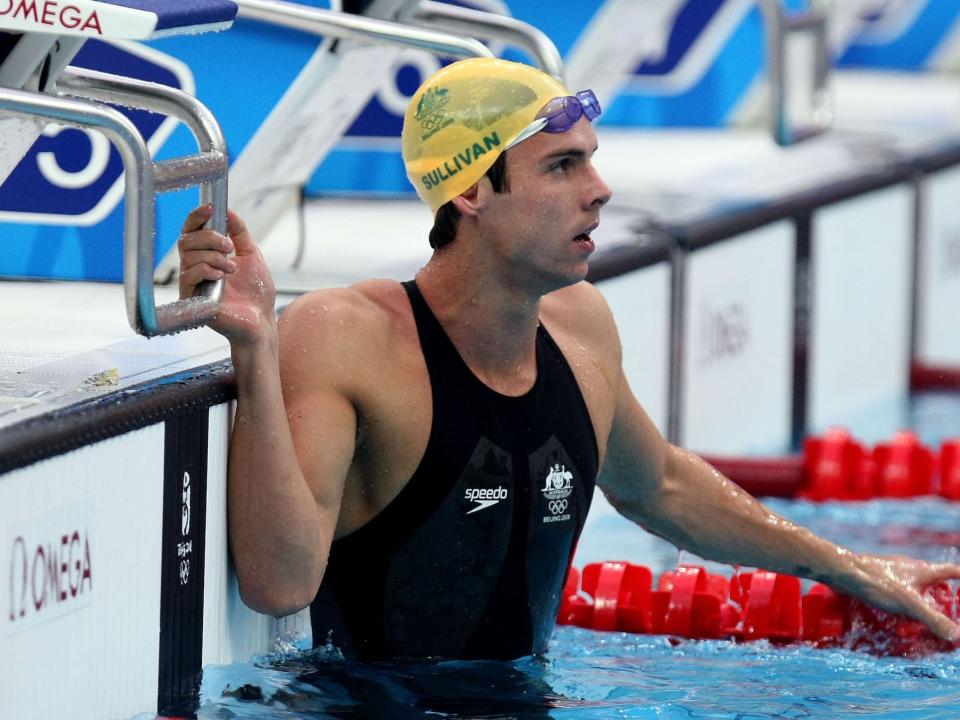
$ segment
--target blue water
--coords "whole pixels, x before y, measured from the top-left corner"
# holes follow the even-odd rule
[[[957,718],[960,714],[960,679],[955,655],[913,660],[881,658],[845,650],[823,650],[799,646],[773,648],[765,643],[741,645],[718,641],[688,642],[674,648],[665,638],[558,628],[547,661],[527,659],[512,663],[454,662],[363,666],[316,655],[267,664],[250,674],[268,699],[257,701],[206,697],[200,718],[491,718],[596,720],[618,718],[837,718],[868,716],[882,718]],[[204,686],[205,696],[212,685],[229,684],[231,668],[222,668]]]
[[[333,648],[260,657],[251,663],[206,668],[198,718],[398,718],[428,718],[520,720],[551,718],[582,720],[649,718],[706,718],[740,720],[767,718],[870,718],[953,719],[960,717],[960,651],[911,659],[878,656],[842,648],[820,649],[801,645],[773,646],[765,642],[687,641],[674,645],[666,638],[557,627],[546,658],[527,658],[513,662],[428,662],[361,665],[343,660]],[[919,500],[816,504],[802,501],[769,500],[771,508],[824,536],[856,550],[909,555],[935,561],[957,560],[960,534],[960,504],[929,498]],[[901,410],[906,420],[928,444],[960,433],[960,396],[927,395]],[[636,546],[641,554],[625,557],[659,572],[696,559],[682,556],[666,542],[646,537]],[[609,559],[620,559],[638,532],[612,516],[595,527],[594,540],[618,548]],[[869,442],[869,429],[851,427]],[[712,571],[733,570],[709,564]]]

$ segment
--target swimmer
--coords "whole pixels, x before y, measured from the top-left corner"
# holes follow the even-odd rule
[[[943,639],[960,640],[960,628],[923,599],[920,591],[931,582],[960,576],[960,566],[851,553],[774,514],[692,453],[665,442],[636,399],[623,374],[618,330],[602,295],[584,280],[594,244],[590,236],[611,193],[593,166],[599,105],[590,91],[572,93],[551,77],[520,63],[473,58],[449,65],[424,81],[405,115],[402,144],[407,175],[434,215],[431,260],[407,283],[376,280],[301,295],[276,319],[270,273],[240,217],[228,215],[228,238],[202,228],[212,212],[203,206],[186,218],[181,239],[181,297],[190,297],[198,281],[226,278],[222,309],[211,326],[230,340],[238,397],[230,450],[228,491],[230,544],[242,599],[253,609],[279,617],[310,606],[316,644],[331,642],[350,656],[367,659],[426,657],[504,659],[545,652],[560,602],[564,577],[597,484],[623,516],[704,558],[812,578],[873,605],[923,622]]]

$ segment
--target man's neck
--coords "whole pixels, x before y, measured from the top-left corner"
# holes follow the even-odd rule
[[[526,392],[536,379],[536,363],[535,344],[540,308],[540,296],[531,294],[528,289],[508,286],[493,272],[479,266],[480,258],[462,258],[462,253],[438,251],[416,276],[417,284],[432,311],[470,369],[486,384],[504,394],[517,395]]]

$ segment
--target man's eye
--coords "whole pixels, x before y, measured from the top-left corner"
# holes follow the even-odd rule
[[[553,164],[551,167],[552,170],[558,170],[565,171],[569,169],[571,165],[571,158],[564,158]]]

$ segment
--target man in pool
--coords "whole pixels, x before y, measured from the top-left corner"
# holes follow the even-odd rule
[[[960,567],[849,552],[772,513],[699,458],[664,441],[633,395],[622,372],[618,331],[602,295],[584,280],[601,209],[611,194],[591,163],[598,141],[590,123],[601,111],[591,91],[574,94],[532,67],[497,60],[475,59],[452,64],[427,80],[412,99],[404,121],[403,150],[408,176],[435,216],[432,258],[410,283],[376,280],[304,294],[276,320],[270,273],[240,217],[229,215],[228,238],[203,229],[211,210],[201,207],[186,219],[181,240],[181,295],[190,296],[199,281],[227,277],[222,310],[211,325],[231,342],[238,396],[229,463],[229,516],[231,547],[242,598],[253,609],[279,616],[310,606],[316,644],[331,641],[348,655],[369,659],[404,657],[512,658],[545,651],[560,601],[564,577],[596,483],[622,515],[702,557],[813,578],[884,609],[922,621],[943,639],[960,639],[960,628],[922,598],[921,589],[933,581],[960,576]]]

